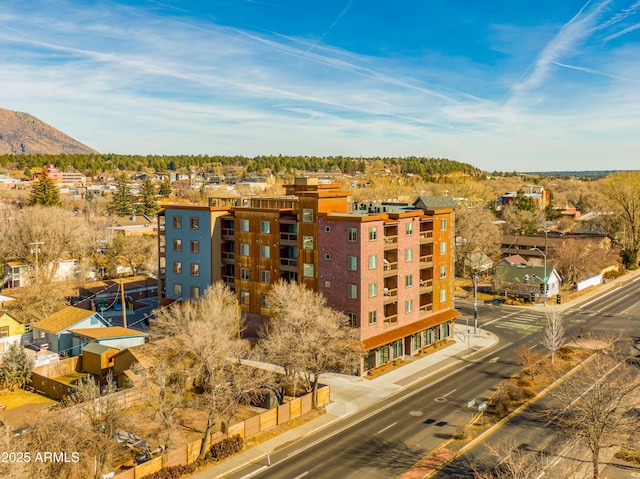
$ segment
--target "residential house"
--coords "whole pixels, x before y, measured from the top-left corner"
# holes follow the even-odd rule
[[[9,313],[0,311],[0,354],[7,350],[12,343],[21,343],[22,336],[25,331],[25,326]]]
[[[560,287],[562,283],[562,279],[556,270],[552,267],[522,265],[518,264],[514,265],[505,263],[500,263],[494,269],[494,289],[501,294],[511,295],[525,298],[550,297],[560,293]],[[545,274],[547,278],[545,281]]]
[[[137,236],[142,235],[157,236],[157,224],[155,220],[143,214],[139,215],[119,216],[113,217],[114,226],[110,227],[113,230],[121,233],[127,236]]]
[[[92,342],[120,350],[129,347],[141,345],[145,343],[148,333],[120,326],[113,326],[106,328],[74,328],[69,330],[73,336],[73,349],[82,351],[85,346]]]
[[[32,324],[33,338],[35,343],[42,346],[46,345],[46,349],[53,351],[61,355],[70,356],[75,356],[81,354],[81,349],[78,343],[74,344],[73,338],[72,329],[105,328],[110,326],[109,322],[102,317],[99,313],[71,306],[68,306],[42,320]]]
[[[240,308],[247,319],[248,331],[255,334],[271,314],[266,298],[271,285],[280,280],[296,281],[326,296],[330,306],[347,314],[353,327],[358,328],[366,356],[360,367],[363,373],[395,359],[416,354],[425,347],[453,336],[453,321],[459,314],[453,306],[453,210],[451,200],[445,205],[431,205],[429,197],[421,197],[413,204],[383,202],[355,204],[349,202],[350,193],[341,191],[339,185],[312,178],[297,178],[293,185],[287,185],[285,196],[226,199],[211,199],[209,206],[167,205],[159,214],[159,295],[161,301],[197,299],[207,287],[216,281],[224,281],[236,294]]]

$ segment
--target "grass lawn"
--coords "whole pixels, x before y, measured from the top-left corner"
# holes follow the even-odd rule
[[[74,372],[72,373],[67,375],[61,376],[55,378],[56,380],[68,385],[74,385],[74,381],[87,377],[89,375],[86,373],[78,372]]]
[[[32,404],[54,404],[57,402],[40,394],[29,392],[21,389],[17,389],[13,392],[5,391],[0,392],[0,404],[7,406],[5,410],[10,410],[23,405]]]

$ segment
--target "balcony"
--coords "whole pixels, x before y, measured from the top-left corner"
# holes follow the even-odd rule
[[[292,258],[281,258],[280,261],[280,268],[282,271],[297,272],[298,268],[298,259]]]
[[[398,237],[396,236],[385,236],[384,239],[384,249],[392,249],[397,248]]]
[[[221,255],[222,262],[226,264],[231,264],[235,263],[235,253],[233,252],[222,252]]]
[[[223,281],[225,285],[226,285],[232,289],[234,289],[235,285],[235,276],[223,275],[222,278]]]
[[[396,262],[389,262],[385,260],[384,264],[383,273],[384,277],[387,277],[392,276],[397,274],[398,270],[398,263]]]
[[[298,233],[282,232],[280,234],[280,241],[281,245],[288,246],[297,246],[298,244]]]
[[[384,301],[384,304],[387,304],[397,300],[397,296],[398,292],[397,288],[384,288],[384,293],[383,297]]]
[[[426,268],[433,267],[433,255],[426,255],[420,257],[420,268]]]
[[[223,240],[233,240],[235,237],[235,230],[232,228],[222,228],[221,231],[221,236]]]
[[[426,280],[421,280],[420,283],[420,293],[425,293],[434,291],[433,290],[433,281],[432,279],[428,279]]]
[[[431,303],[427,303],[429,304],[422,305],[420,306],[419,311],[421,316],[424,315],[428,314],[433,312],[433,304]]]
[[[420,242],[421,244],[426,243],[432,243],[433,241],[433,231],[421,231],[420,234]]]

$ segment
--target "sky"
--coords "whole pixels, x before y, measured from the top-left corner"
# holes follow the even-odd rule
[[[102,153],[138,154],[289,155],[388,157],[420,156],[446,158],[471,164],[486,171],[534,171],[640,169],[640,0],[563,1],[459,0],[4,0],[0,1],[0,107],[29,113]]]

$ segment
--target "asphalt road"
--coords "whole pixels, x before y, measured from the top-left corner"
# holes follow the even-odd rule
[[[483,443],[472,448],[438,473],[435,477],[439,478],[456,479],[469,478],[473,470],[492,470],[499,462],[486,445],[498,450],[507,443],[511,443],[528,454],[543,456],[550,465],[551,470],[559,470],[568,477],[572,477],[574,468],[585,467],[583,461],[571,461],[566,452],[573,444],[572,438],[559,437],[546,416],[540,413],[558,407],[552,396],[546,396],[498,429]],[[564,321],[568,337],[579,335],[600,335],[619,336],[624,339],[638,338],[640,334],[640,280],[612,291],[608,294],[565,312]],[[610,466],[605,470],[606,477],[624,479],[640,476],[640,470],[636,468]],[[636,355],[640,354],[630,343],[629,352]]]
[[[473,398],[478,402],[486,400],[505,378],[510,377],[518,368],[515,351],[521,344],[538,347],[547,312],[529,309],[481,305],[479,309],[480,326],[500,336],[499,345],[488,351],[483,351],[471,361],[450,367],[374,406],[347,418],[334,426],[271,454],[268,466],[265,461],[248,465],[228,478],[304,478],[377,479],[397,477],[451,436],[458,426],[466,423],[472,415],[466,404]],[[565,313],[566,337],[604,332],[620,331],[624,334],[640,336],[640,281],[636,281]],[[522,426],[521,432],[513,433],[521,444],[528,444],[535,448],[539,444],[548,445],[553,439],[542,423],[534,425],[522,422],[524,417],[517,420]],[[460,468],[472,461],[490,461],[487,455],[474,449],[471,456],[463,457],[451,467]],[[472,303],[463,301],[457,304],[464,315],[458,321],[464,324],[472,315]]]

